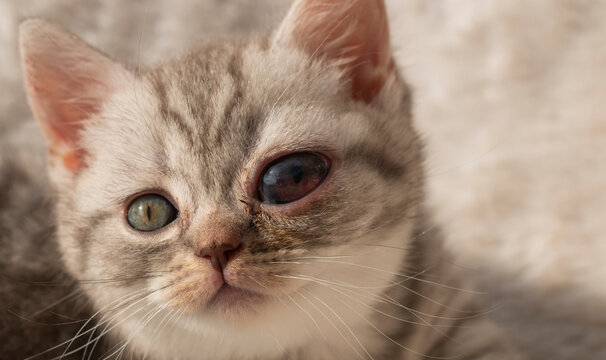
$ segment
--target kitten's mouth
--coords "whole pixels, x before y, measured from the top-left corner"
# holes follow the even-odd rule
[[[224,283],[207,304],[209,308],[214,308],[220,310],[234,310],[235,308],[252,307],[261,302],[266,297],[261,294],[240,288]]]

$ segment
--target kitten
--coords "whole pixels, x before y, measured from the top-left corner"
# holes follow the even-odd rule
[[[2,267],[24,267],[37,258],[46,260],[30,269],[15,270],[2,280],[11,314],[5,316],[3,353],[12,358],[120,358],[124,356],[158,359],[343,359],[411,359],[434,358],[515,359],[520,357],[491,323],[444,254],[437,233],[423,212],[423,147],[411,123],[411,92],[400,77],[392,56],[384,4],[377,0],[302,0],[295,2],[278,29],[267,37],[210,45],[181,58],[141,72],[131,72],[53,24],[31,19],[21,26],[22,59],[30,105],[47,139],[50,180],[54,189],[53,211],[44,198],[45,186],[31,195],[32,203],[16,205],[32,210],[41,230],[21,237],[3,238],[2,245],[13,256]],[[52,338],[37,316],[47,314],[46,322],[65,322]],[[35,187],[26,175],[6,180],[14,187]],[[29,298],[15,293],[15,286],[50,293]],[[7,193],[9,201],[17,194]]]

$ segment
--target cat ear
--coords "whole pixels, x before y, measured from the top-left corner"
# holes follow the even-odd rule
[[[26,88],[30,106],[41,127],[49,146],[49,159],[52,168],[58,164],[74,174],[85,165],[84,158],[86,151],[79,142],[81,130],[85,127],[88,120],[101,110],[102,105],[122,82],[128,81],[130,74],[120,65],[114,62],[69,32],[56,25],[33,18],[22,23],[20,27],[20,44],[22,64],[24,72]]]
[[[278,29],[275,40],[279,44],[298,47],[312,57],[337,61],[349,78],[353,97],[368,102],[376,96],[395,69],[394,63],[390,47],[388,22],[385,6],[382,0],[297,0]]]

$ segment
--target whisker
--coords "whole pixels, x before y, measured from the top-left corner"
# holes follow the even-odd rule
[[[165,328],[169,317],[172,319],[174,317],[178,314],[178,311],[174,309],[169,309],[169,311],[167,312],[151,335],[151,341],[149,342],[153,343],[155,340]],[[149,348],[143,353],[142,358],[144,359],[146,358],[148,353],[150,349]]]
[[[146,327],[153,318],[162,311],[165,305],[157,306],[144,315],[144,319],[140,323],[129,338],[125,340],[123,345],[115,351],[107,356],[102,360],[107,360],[117,353],[118,355],[118,360],[122,358],[124,351],[128,345],[132,340],[142,329]]]
[[[128,307],[122,310],[118,313],[113,315],[107,320],[105,320],[92,328],[95,329],[103,324],[107,324],[103,331],[96,338],[92,340],[96,342],[106,334],[142,310],[144,307],[139,308],[129,315],[117,323],[108,328],[109,324],[123,313],[135,305],[146,299],[147,295],[146,296],[129,305]],[[67,352],[67,348],[61,356],[54,358],[50,360],[58,360],[70,355],[77,353],[77,352],[86,348],[91,344],[87,343],[71,351]],[[79,336],[82,336],[93,329],[84,332]]]
[[[468,311],[474,315],[458,317],[450,317],[434,315],[430,314],[411,308],[407,308],[408,310],[417,314],[436,319],[459,321],[467,320],[483,316],[489,312],[480,312]],[[392,301],[393,301],[394,305],[401,305],[394,299],[385,294],[383,295]]]
[[[348,291],[353,292],[353,290],[345,289],[341,290],[331,287],[327,287],[339,293],[372,310],[387,317],[391,318],[398,321],[403,322],[410,324],[422,326],[439,327],[445,327],[450,328],[450,325],[430,324],[426,322],[418,322],[406,319],[389,314],[368,304],[367,304],[360,300],[355,296],[350,295],[343,292],[344,291]],[[376,299],[378,297],[370,295],[367,295],[367,299],[368,298]],[[359,295],[358,293],[354,295]]]
[[[108,278],[104,279],[77,279],[78,282],[84,284],[108,283],[123,282],[129,282],[139,280],[144,280],[153,279],[158,277],[166,273],[170,273],[170,271],[154,271],[143,276],[129,277]]]
[[[263,284],[258,280],[254,278],[250,275],[249,274],[245,274],[245,276],[260,286],[266,289],[269,287],[267,286],[269,285]]]
[[[122,304],[116,306],[108,311],[108,313],[103,315],[103,319],[97,325],[92,328],[84,350],[83,359],[88,349],[88,346],[92,344],[92,347],[89,356],[89,360],[92,356],[96,347],[100,341],[103,335],[112,330],[108,328],[113,320],[131,307],[143,300],[147,295],[135,301],[135,303],[129,305],[123,310],[116,314],[111,315],[106,321],[105,317],[115,310],[119,309]],[[104,324],[105,324],[101,332],[101,335],[93,339],[94,335],[99,327]],[[130,297],[129,299],[124,302],[130,301]]]
[[[422,312],[421,311],[409,308],[401,304],[395,300],[391,299],[386,295],[374,294],[369,295],[388,303],[402,308],[408,311],[411,311],[431,318],[435,318],[445,320],[465,320],[481,316],[481,314],[475,314],[470,316],[462,317],[443,317]],[[298,274],[294,275],[280,275],[274,274],[274,276],[279,277],[308,281],[316,282],[320,284],[338,286],[347,289],[354,289],[363,291],[367,292],[363,287],[361,288],[351,285],[343,284],[339,283]],[[381,296],[386,296],[386,298]]]
[[[308,299],[301,293],[299,291],[299,295],[304,299],[322,315],[329,323],[341,336],[352,350],[361,358],[364,359],[364,358],[355,348],[336,325],[331,321],[325,313],[321,310],[312,302]]]
[[[84,284],[110,283],[119,282],[127,282],[132,281],[149,279],[154,278],[159,276],[163,273],[167,273],[171,271],[153,271],[151,275],[150,274],[142,276],[132,277],[117,278],[97,279],[74,279],[77,283]],[[29,281],[27,282],[22,282],[30,285],[43,286],[74,286],[75,283],[72,281]]]
[[[439,329],[438,330],[437,326],[424,319],[419,315],[415,309],[409,307],[405,307],[406,311],[413,316],[422,322],[427,326],[428,326],[433,329],[432,330],[448,339],[452,339],[449,335],[443,332]],[[397,302],[397,301],[388,295],[384,294],[385,297],[394,301]],[[434,319],[439,318],[438,316],[432,315],[433,320]]]
[[[412,353],[416,355],[432,359],[446,360],[451,359],[459,358],[461,356],[446,357],[442,357],[432,356],[425,354],[420,353],[412,349],[401,344],[386,334],[370,321],[347,303],[338,298],[335,298],[349,308],[355,313],[362,319],[370,325],[378,332],[391,342],[403,349]]]
[[[29,318],[34,318],[39,315],[68,300],[74,297],[80,296],[84,294],[82,289],[78,289],[54,302],[47,306],[27,316]]]
[[[54,346],[39,353],[35,355],[33,355],[25,359],[26,360],[30,360],[35,358],[41,355],[49,352],[59,348],[69,343],[68,348],[70,347],[73,342],[77,337],[81,336],[80,333],[100,311],[104,310],[102,309],[96,313],[91,316],[80,329],[77,333],[76,336],[59,344]],[[104,307],[105,308],[111,305],[116,302],[118,302],[124,299],[124,298],[134,295],[131,293],[111,303]]]
[[[57,360],[73,354],[83,349],[87,348],[90,344],[90,341],[74,350],[68,352],[69,348],[77,338],[86,334],[94,330],[105,323],[110,322],[133,306],[139,303],[155,292],[160,291],[174,284],[170,284],[154,290],[147,290],[148,291],[137,299],[136,297],[141,293],[147,291],[145,289],[141,289],[126,295],[119,299],[109,304],[91,316],[87,322],[81,327],[76,336],[40,353],[29,357],[25,360],[33,359],[43,354],[68,344],[62,355],[53,358],[50,360]],[[111,312],[117,310],[126,303],[132,300],[134,296],[134,301],[116,314],[112,315],[108,320],[104,320],[87,331],[82,331],[89,322],[104,309],[118,301],[118,303],[109,311]],[[96,341],[117,326],[139,312],[142,308],[137,310],[118,323],[103,332],[92,341]]]
[[[137,52],[137,64],[135,70],[135,74],[139,76],[141,65],[141,51],[143,43],[143,39],[144,31],[147,21],[149,14],[149,8],[146,8],[143,14],[142,24],[141,25],[139,31],[139,38]]]
[[[94,341],[94,343],[92,343],[92,338],[93,340],[94,335],[96,332],[96,326],[93,331],[90,334],[86,342],[86,344],[92,344],[92,347],[89,354],[88,355],[87,360],[91,360],[95,349],[99,341],[99,340]],[[86,357],[88,350],[88,346],[83,350],[82,360]]]
[[[38,325],[49,326],[57,326],[73,324],[80,323],[85,321],[85,319],[69,321],[67,322],[52,323],[48,323],[37,321],[31,319],[18,314],[12,310],[7,308],[7,312],[21,319]]]
[[[319,279],[314,277],[309,276],[305,276],[306,278],[316,280],[320,280],[325,282],[329,284],[341,286],[350,288],[355,289],[383,289],[388,288],[393,286],[393,284],[391,284],[380,286],[361,286],[332,281]],[[284,275],[274,274],[274,276],[284,278],[294,278],[288,275]],[[304,276],[302,275],[294,275],[297,276]]]
[[[292,296],[288,295],[288,298],[302,311],[306,314],[309,319],[313,322],[315,326],[318,330],[322,338],[323,337],[324,339],[324,335],[322,330],[317,322],[311,315],[311,314],[297,303]]]
[[[272,336],[273,339],[277,345],[280,349],[282,354],[286,354],[287,352],[286,348],[278,339],[273,332],[270,332]]]
[[[367,350],[352,330],[349,325],[347,325],[345,321],[327,304],[316,296],[312,295],[315,299],[322,303],[326,308],[332,312],[347,329],[349,332],[371,360],[375,360],[374,359]]]
[[[462,292],[477,295],[485,295],[486,293],[467,289],[459,288],[436,282],[419,277],[429,270],[432,266],[416,274],[410,275],[386,270],[370,266],[355,263],[340,261],[336,261],[321,259],[313,261],[316,263],[322,263],[339,264],[348,265],[360,268],[367,270],[372,270],[380,272],[399,277],[405,278],[404,281],[411,280],[415,280],[448,289]],[[296,262],[291,262],[289,258],[288,260],[276,261],[271,263],[289,263],[300,264]],[[293,258],[292,260],[298,261],[305,258]],[[403,282],[396,282],[392,284],[400,284]],[[311,256],[306,259],[313,259]]]
[[[82,326],[76,334],[71,340],[65,349],[63,354],[65,354],[77,338],[85,334],[85,333],[80,334],[85,327],[100,313],[107,308],[112,305],[116,302],[119,302],[114,306],[119,307],[124,303],[129,301],[133,298],[135,298],[141,293],[145,291],[145,289],[141,289],[134,292],[128,294],[116,300],[105,306],[100,309],[89,318]],[[94,333],[95,330],[102,322],[99,324],[86,332],[92,331]],[[108,311],[111,312],[115,307],[111,309]]]
[[[151,310],[145,313],[144,317],[156,309],[151,303],[147,303],[149,304],[145,304],[134,312],[125,318],[121,320],[108,329],[109,325],[111,325],[112,321],[118,317],[113,315],[110,320],[106,322],[106,325],[101,333],[95,340],[97,342],[104,334],[109,332],[112,329],[127,320],[147,307],[152,306]],[[110,348],[105,351],[99,358],[103,358],[107,353],[111,351],[118,346],[122,341],[119,343],[114,345]]]
[[[383,303],[396,305],[403,308],[408,311],[410,311],[410,309],[402,305],[394,300],[390,300],[383,298],[378,294],[369,294],[364,290],[365,294],[354,293],[354,290],[348,288],[344,288],[343,291],[348,291],[359,297],[362,295],[371,300],[378,301]],[[334,285],[338,286],[338,284],[332,284],[329,282],[324,281],[320,279],[311,279],[299,278],[302,280],[306,280],[317,283],[328,288],[341,293],[338,289],[330,285]],[[405,319],[397,318],[400,321],[416,325],[427,326],[427,322],[424,321],[421,323]],[[363,304],[381,313],[381,311],[361,302]],[[448,325],[432,325],[435,326],[445,327]],[[383,313],[387,316],[393,317],[393,316]],[[341,294],[348,296],[347,294]]]

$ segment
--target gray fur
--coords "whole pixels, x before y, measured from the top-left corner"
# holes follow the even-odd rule
[[[268,37],[242,42],[225,42],[209,45],[186,56],[134,74],[112,96],[84,128],[80,145],[87,150],[86,167],[73,177],[50,167],[57,197],[52,207],[32,204],[41,214],[29,234],[7,238],[1,245],[15,254],[25,251],[10,248],[17,240],[33,246],[41,230],[48,236],[43,245],[56,254],[34,270],[46,272],[53,268],[75,288],[84,292],[91,308],[102,312],[92,320],[109,318],[123,309],[111,323],[117,326],[102,340],[154,359],[231,358],[350,358],[421,359],[429,356],[449,358],[514,359],[518,356],[496,328],[482,317],[484,311],[449,263],[438,236],[428,224],[423,208],[423,159],[421,142],[411,123],[411,92],[396,72],[388,80],[375,102],[368,104],[351,99],[342,72],[323,61],[310,61],[305,54],[276,44]],[[204,309],[204,268],[192,252],[208,220],[219,212],[239,234],[244,245],[238,257],[239,269],[254,279],[241,285],[272,297],[272,308],[261,307],[252,312],[216,314]],[[329,192],[303,213],[294,215],[277,212],[257,202],[247,189],[251,177],[266,158],[281,152],[322,151],[334,155]],[[170,193],[181,213],[173,224],[154,234],[139,234],[126,227],[122,211],[134,195],[150,190]],[[34,186],[8,163],[5,187]],[[41,198],[52,191],[44,183],[30,199]],[[132,294],[141,302],[114,303]],[[56,205],[57,231],[52,217],[43,217]],[[66,338],[76,333],[74,328],[64,327]],[[326,337],[314,333],[319,321]],[[85,309],[77,315],[88,318],[93,310]],[[20,228],[13,217],[6,223],[13,228]],[[23,261],[9,261],[6,266],[21,266]],[[43,351],[49,344],[39,343],[36,350]],[[171,317],[173,310],[184,312],[177,318]],[[2,287],[16,282],[9,278]],[[22,321],[12,318],[11,325]]]
[[[67,273],[60,260],[61,256],[54,237],[55,229],[55,216],[53,196],[44,170],[42,149],[34,147],[25,148],[19,145],[24,137],[32,138],[32,131],[38,131],[30,124],[16,125],[12,130],[5,133],[6,139],[0,143],[0,196],[2,200],[0,207],[0,325],[0,352],[5,359],[22,359],[39,353],[71,339],[90,316],[92,308],[73,276]],[[66,346],[60,346],[56,349],[45,353],[40,358],[50,358],[61,355]],[[86,339],[76,339],[73,347],[80,347]],[[25,161],[29,161],[29,166],[22,166]],[[100,356],[100,347],[95,356]],[[34,138],[40,138],[35,132]]]

